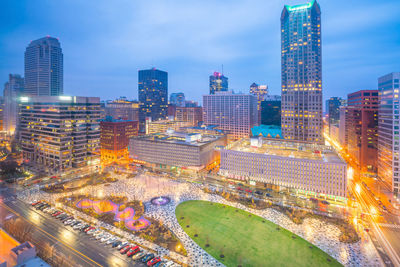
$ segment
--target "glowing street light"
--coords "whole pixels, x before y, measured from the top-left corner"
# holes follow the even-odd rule
[[[355,189],[358,194],[362,193],[361,192],[361,186],[358,184],[357,183]]]

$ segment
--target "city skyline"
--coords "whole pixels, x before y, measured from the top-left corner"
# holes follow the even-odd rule
[[[168,5],[159,2],[153,14],[145,18],[146,4],[129,4],[122,10],[117,6],[111,9],[104,9],[105,2],[101,2],[94,6],[90,4],[69,4],[62,2],[57,5],[40,3],[33,5],[29,3],[13,3],[6,6],[5,28],[0,33],[0,52],[4,57],[0,64],[0,76],[5,84],[9,73],[23,75],[23,54],[30,41],[49,35],[59,38],[64,53],[64,93],[70,95],[100,96],[102,100],[113,99],[119,95],[137,99],[137,70],[155,67],[169,72],[169,92],[184,92],[189,99],[201,102],[202,96],[208,93],[208,77],[215,71],[221,71],[221,65],[224,64],[224,74],[230,79],[230,88],[238,92],[247,92],[248,88],[253,82],[269,85],[271,94],[280,94],[280,59],[279,16],[284,4],[295,5],[305,1],[280,1],[272,3],[256,3],[251,5],[245,2],[231,5],[233,11],[209,22],[207,18],[213,17],[214,11],[208,9],[206,4],[183,7],[174,2]],[[395,11],[399,4],[394,1],[379,3],[368,1],[357,7],[357,14],[352,14],[352,3],[340,2],[331,3],[323,0],[318,2],[322,7],[323,79],[323,94],[324,100],[334,95],[345,97],[348,92],[369,88],[377,89],[376,78],[396,70],[396,65],[398,37],[391,34],[400,24]],[[74,11],[77,20],[72,20],[56,11],[55,8],[65,10],[64,14]],[[96,12],[102,15],[99,20],[88,19]],[[131,37],[141,35],[135,43]],[[128,18],[123,24],[119,17]],[[368,16],[373,10],[375,15]],[[258,38],[259,42],[254,42],[254,38]],[[188,25],[183,24],[188,20]]]

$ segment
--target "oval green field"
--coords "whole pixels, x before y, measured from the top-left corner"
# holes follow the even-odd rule
[[[325,266],[342,266],[340,263],[326,253],[300,237],[263,218],[233,207],[206,201],[195,201],[182,202],[176,209],[176,215],[179,223],[183,229],[197,244],[222,263],[227,266],[316,266],[320,267]]]

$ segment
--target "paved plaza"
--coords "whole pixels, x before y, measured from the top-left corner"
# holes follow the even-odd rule
[[[146,207],[144,216],[151,217],[162,222],[167,227],[180,239],[188,253],[187,257],[174,253],[140,238],[100,222],[97,223],[138,242],[157,251],[161,255],[167,255],[181,262],[194,266],[224,266],[196,244],[182,229],[175,216],[175,209],[179,203],[189,200],[206,200],[236,207],[264,218],[292,232],[318,247],[336,259],[345,266],[382,266],[378,254],[369,237],[365,235],[359,242],[352,244],[343,243],[339,241],[340,231],[337,227],[323,222],[317,219],[308,218],[300,225],[293,223],[288,217],[273,209],[257,210],[251,209],[240,204],[228,201],[219,196],[210,194],[204,193],[200,184],[194,184],[143,174],[134,178],[126,179],[122,176],[117,182],[106,185],[102,184],[92,187],[88,187],[72,192],[76,194],[85,193],[98,196],[115,195],[124,195],[130,200],[142,200]],[[69,195],[73,193],[50,194],[42,192],[30,192],[26,191],[19,194],[19,197],[26,201],[37,199],[43,199],[53,202],[59,197]],[[150,200],[157,196],[168,196],[172,201],[166,205],[158,206],[151,204]],[[81,212],[82,217],[88,217]]]

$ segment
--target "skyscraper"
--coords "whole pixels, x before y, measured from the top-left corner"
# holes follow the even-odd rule
[[[326,102],[326,107],[329,118],[328,123],[329,121],[329,127],[330,129],[331,125],[335,125],[339,123],[340,115],[340,106],[344,105],[346,102],[345,100],[339,97],[330,97]]]
[[[139,70],[138,76],[138,84],[140,108],[139,113],[140,129],[144,130],[144,123],[147,117],[150,117],[153,122],[160,119],[164,119],[167,117],[168,101],[168,73],[164,71],[158,70],[154,68],[147,70]]]
[[[265,98],[268,94],[268,86],[266,85],[259,85],[255,83],[252,83],[250,87],[250,94],[251,94],[257,97],[257,101],[258,119],[258,124],[262,123],[261,122],[261,103]]]
[[[214,72],[209,78],[210,84],[210,94],[214,94],[216,92],[224,91],[228,91],[228,78],[226,77],[222,74],[218,72]]]
[[[59,40],[48,36],[31,42],[26,49],[25,54],[25,87],[24,94],[31,96],[57,96],[63,94],[63,55]]]
[[[3,122],[3,130],[7,132],[7,133],[11,135],[14,133],[17,123],[17,117],[18,113],[17,106],[18,108],[17,99],[24,91],[24,78],[17,74],[9,74],[9,81],[5,83],[4,92],[3,91],[4,97]]]
[[[230,91],[226,92],[217,92],[216,94],[206,95],[203,96],[203,121],[205,125],[217,125],[219,129],[231,135],[232,139],[237,139],[250,136],[252,127],[258,124],[257,99],[255,96],[248,94],[235,94]]]
[[[400,72],[395,73],[391,73],[381,77],[378,80],[379,99],[378,118],[378,177],[382,180],[389,186],[396,196],[399,196],[400,178],[399,165],[400,163],[399,158],[400,150],[399,137],[400,139],[399,129],[400,125],[399,112],[399,102]]]
[[[184,93],[180,92],[178,93],[171,93],[170,98],[170,104],[172,104],[176,106],[177,107],[185,107],[185,97]]]
[[[261,114],[261,119],[260,121],[262,125],[268,125],[281,126],[281,96],[275,95],[271,95],[267,97],[261,103],[261,109],[260,116]]]
[[[282,109],[282,131],[284,138],[303,141],[323,143],[322,128],[322,88],[321,43],[321,13],[319,4],[314,0],[306,4],[291,6],[285,5],[281,15],[281,41]]]

